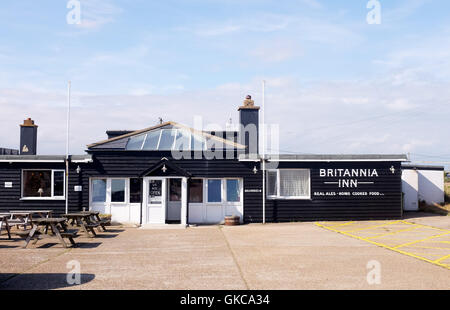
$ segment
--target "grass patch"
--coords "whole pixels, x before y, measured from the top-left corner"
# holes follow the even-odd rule
[[[427,204],[423,201],[422,201],[420,202],[419,203],[419,210],[421,211],[438,214],[441,215],[449,215],[450,213],[450,204],[448,203],[442,204],[433,203],[435,204]]]
[[[445,191],[445,201],[446,203],[450,203],[450,182],[446,182],[444,185]]]

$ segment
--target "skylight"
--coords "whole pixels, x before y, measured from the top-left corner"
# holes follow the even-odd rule
[[[174,128],[170,129],[159,129],[135,136],[129,138],[126,148],[126,150],[164,151],[178,150],[180,151],[199,150],[204,150],[206,146],[206,138],[201,135],[193,133],[187,129]]]

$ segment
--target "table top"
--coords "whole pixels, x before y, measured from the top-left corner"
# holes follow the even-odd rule
[[[87,217],[91,215],[87,213],[79,212],[81,213],[73,213],[65,214],[61,215],[64,217]]]
[[[94,215],[96,215],[100,213],[99,211],[82,211],[79,213],[84,213]]]
[[[10,213],[52,213],[52,211],[50,210],[14,210],[10,211]]]
[[[66,221],[66,218],[36,218],[38,219],[34,219],[33,222],[39,224],[56,223],[61,223]]]

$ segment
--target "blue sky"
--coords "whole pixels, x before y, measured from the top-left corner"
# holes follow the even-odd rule
[[[266,122],[280,125],[280,149],[285,152],[310,153],[411,153],[412,158],[419,161],[450,161],[450,146],[446,143],[449,129],[450,69],[450,2],[434,0],[380,0],[382,17],[380,26],[366,23],[367,0],[328,1],[318,0],[274,1],[268,0],[193,0],[189,1],[99,0],[81,0],[81,25],[70,25],[65,21],[68,10],[66,0],[4,1],[0,4],[0,130],[11,134],[0,137],[0,146],[18,147],[18,124],[26,117],[32,117],[39,125],[39,154],[64,154],[66,89],[67,80],[72,80],[73,97],[71,148],[73,153],[83,153],[86,144],[105,138],[105,129],[138,129],[153,125],[159,117],[191,125],[195,115],[202,115],[205,123],[225,124],[228,119],[238,120],[237,109],[246,94],[252,94],[258,105],[261,101],[261,80],[267,80]]]

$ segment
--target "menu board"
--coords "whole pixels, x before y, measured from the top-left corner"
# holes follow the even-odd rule
[[[150,203],[159,203],[161,202],[162,194],[162,181],[160,180],[150,180],[149,185],[149,197]]]

